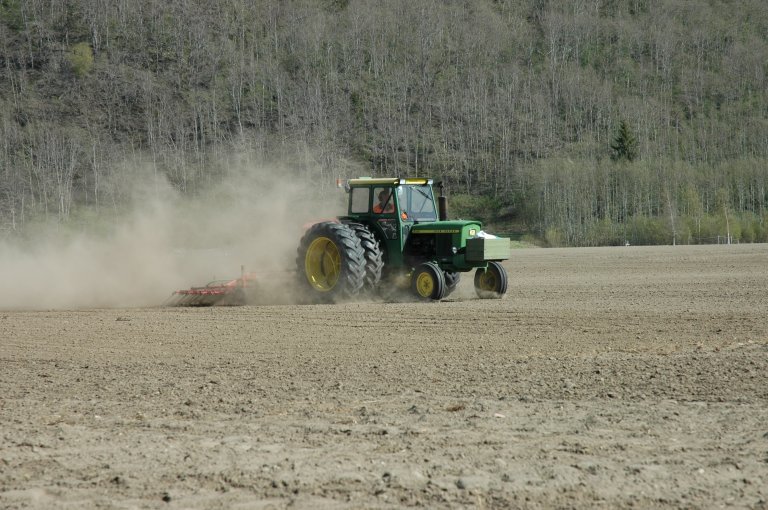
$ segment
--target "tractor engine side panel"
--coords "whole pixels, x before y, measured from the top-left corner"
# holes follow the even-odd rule
[[[412,232],[406,242],[403,255],[405,263],[413,267],[423,262],[432,261],[436,262],[442,267],[453,264],[455,255],[453,249],[457,247],[461,246],[461,236],[457,234],[445,233],[422,233]]]

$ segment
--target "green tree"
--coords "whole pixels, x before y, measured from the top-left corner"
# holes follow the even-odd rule
[[[631,162],[638,158],[638,148],[637,141],[626,122],[627,121],[622,120],[619,125],[619,129],[610,146],[612,151],[611,158],[615,161],[627,160]]]

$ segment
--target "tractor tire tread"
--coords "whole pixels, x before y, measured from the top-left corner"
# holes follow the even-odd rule
[[[356,223],[348,223],[347,225],[352,229],[360,240],[364,252],[365,262],[365,290],[373,291],[379,286],[381,279],[384,265],[381,247],[373,234],[366,225]]]

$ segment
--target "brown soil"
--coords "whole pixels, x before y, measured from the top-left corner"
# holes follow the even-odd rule
[[[466,275],[453,299],[438,303],[359,303],[318,306],[258,306],[193,309],[158,308],[0,313],[0,508],[158,507],[177,508],[387,508],[403,506],[501,508],[601,507],[766,508],[768,496],[768,245],[739,246],[518,250],[507,264],[512,285],[507,300],[477,300]]]

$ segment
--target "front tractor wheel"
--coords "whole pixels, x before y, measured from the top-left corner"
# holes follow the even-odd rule
[[[446,288],[445,278],[441,269],[434,263],[428,262],[419,265],[414,271],[411,277],[411,288],[414,294],[419,298],[423,300],[440,300],[445,296]]]
[[[507,275],[506,271],[500,263],[491,261],[488,265],[487,269],[477,268],[474,279],[474,284],[475,290],[479,298],[484,299],[500,299],[507,291]]]
[[[301,280],[324,301],[334,301],[340,299],[348,299],[357,296],[364,283],[365,271],[364,249],[354,231],[345,225],[331,222],[324,222],[313,225],[302,238],[297,253],[297,267]]]

